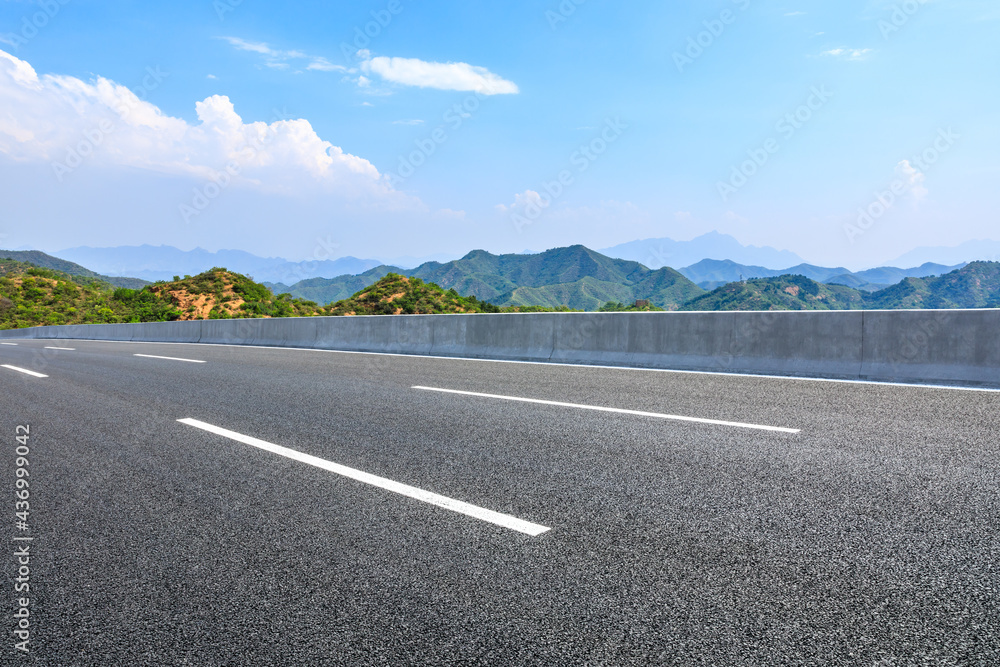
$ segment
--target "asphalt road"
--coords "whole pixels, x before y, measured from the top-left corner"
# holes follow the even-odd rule
[[[216,346],[31,340],[0,347],[0,363],[44,374],[42,378],[0,366],[0,536],[5,532],[2,665],[78,665],[995,665],[1000,664],[1000,392],[562,366]],[[16,652],[16,549],[30,543],[30,653]],[[29,425],[30,512],[27,531],[16,527],[16,426]],[[243,441],[179,421],[184,418],[245,437]],[[446,506],[452,499],[474,506],[471,515]],[[590,410],[576,406],[605,407],[654,415]]]

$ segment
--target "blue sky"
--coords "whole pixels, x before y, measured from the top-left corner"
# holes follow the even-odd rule
[[[890,260],[919,245],[955,245],[975,238],[997,238],[999,8],[993,0],[821,1],[718,0],[698,3],[582,0],[501,3],[389,0],[344,3],[208,0],[155,3],[78,0],[0,0],[0,140],[1,246],[54,250],[80,245],[170,244],[181,248],[234,248],[303,260],[324,253],[370,257],[465,252],[476,247],[505,253],[581,243],[598,248],[649,236],[687,239],[715,229],[746,243],[789,249],[816,263],[862,268]]]

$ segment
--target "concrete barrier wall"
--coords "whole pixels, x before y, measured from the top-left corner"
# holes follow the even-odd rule
[[[42,338],[250,345],[625,366],[669,369],[1000,387],[1000,310],[942,310],[938,311],[811,311],[652,313],[563,313],[298,318],[284,319],[220,320],[139,324],[78,325],[0,331],[0,338]]]

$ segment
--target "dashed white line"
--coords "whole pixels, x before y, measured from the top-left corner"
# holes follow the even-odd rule
[[[45,346],[45,349],[60,350],[71,351],[75,351],[75,348],[60,347],[52,346]]]
[[[17,343],[1,342],[0,345],[9,346],[16,346],[18,345]]]
[[[206,363],[206,361],[172,357],[153,355],[139,354],[135,354],[132,356],[155,359],[168,360],[191,363]]]
[[[49,376],[37,372],[22,368],[10,365],[5,364],[1,367],[39,378],[46,378]]]
[[[800,429],[795,429],[763,425],[657,413],[616,408],[545,400],[529,398],[499,395],[430,387],[414,386],[413,389],[511,401],[587,410],[680,421],[769,431],[795,434],[800,433]]]
[[[345,477],[449,510],[479,519],[486,522],[537,537],[551,529],[505,514],[500,513],[354,469],[326,460],[193,419],[187,418],[177,420],[181,423],[191,426],[294,460],[326,470]]]

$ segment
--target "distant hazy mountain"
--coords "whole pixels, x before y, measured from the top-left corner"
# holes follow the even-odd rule
[[[376,260],[362,260],[351,257],[322,261],[293,262],[282,258],[263,258],[240,250],[223,250],[211,252],[198,248],[187,252],[170,246],[142,245],[105,248],[79,247],[61,251],[56,255],[89,267],[93,270],[112,276],[129,275],[150,281],[172,280],[174,276],[195,275],[215,267],[224,267],[231,271],[249,276],[259,282],[295,282],[316,277],[331,277],[347,274],[358,274],[381,264]]]
[[[600,250],[601,253],[611,257],[639,262],[650,268],[655,269],[667,266],[674,268],[685,267],[706,259],[729,260],[737,263],[772,268],[778,268],[803,263],[802,258],[790,251],[766,247],[744,246],[731,236],[716,232],[712,232],[688,241],[677,241],[667,238],[639,240]]]
[[[892,262],[893,265],[910,266],[930,262],[935,262],[949,264],[963,264],[978,261],[1000,261],[1000,241],[986,240],[973,240],[954,247],[923,247],[915,249],[903,255]]]
[[[946,274],[965,265],[948,266],[929,263],[909,269],[901,269],[893,267],[881,267],[859,272],[852,272],[842,267],[831,268],[802,264],[783,269],[770,269],[760,266],[743,265],[729,260],[715,260],[707,259],[690,266],[679,269],[680,273],[707,290],[744,279],[768,278],[786,275],[801,275],[820,283],[843,285],[869,291],[895,284],[908,277],[923,277]]]
[[[131,277],[109,276],[103,275],[72,262],[49,255],[40,251],[33,250],[23,251],[16,251],[0,250],[0,258],[29,263],[35,266],[60,271],[69,275],[86,278],[93,278],[105,281],[117,287],[126,287],[132,289],[139,289],[149,282]]]
[[[495,255],[482,250],[473,251],[461,259],[445,263],[429,262],[414,269],[404,270],[382,266],[357,276],[343,276],[328,280],[313,279],[292,285],[270,283],[269,288],[278,293],[285,292],[325,304],[346,298],[371,285],[391,271],[415,277],[500,306],[517,305],[567,306],[571,308],[595,310],[609,301],[628,303],[643,298],[662,308],[675,308],[705,291],[671,268],[652,270],[637,262],[611,258],[579,245],[529,255],[519,254]]]

